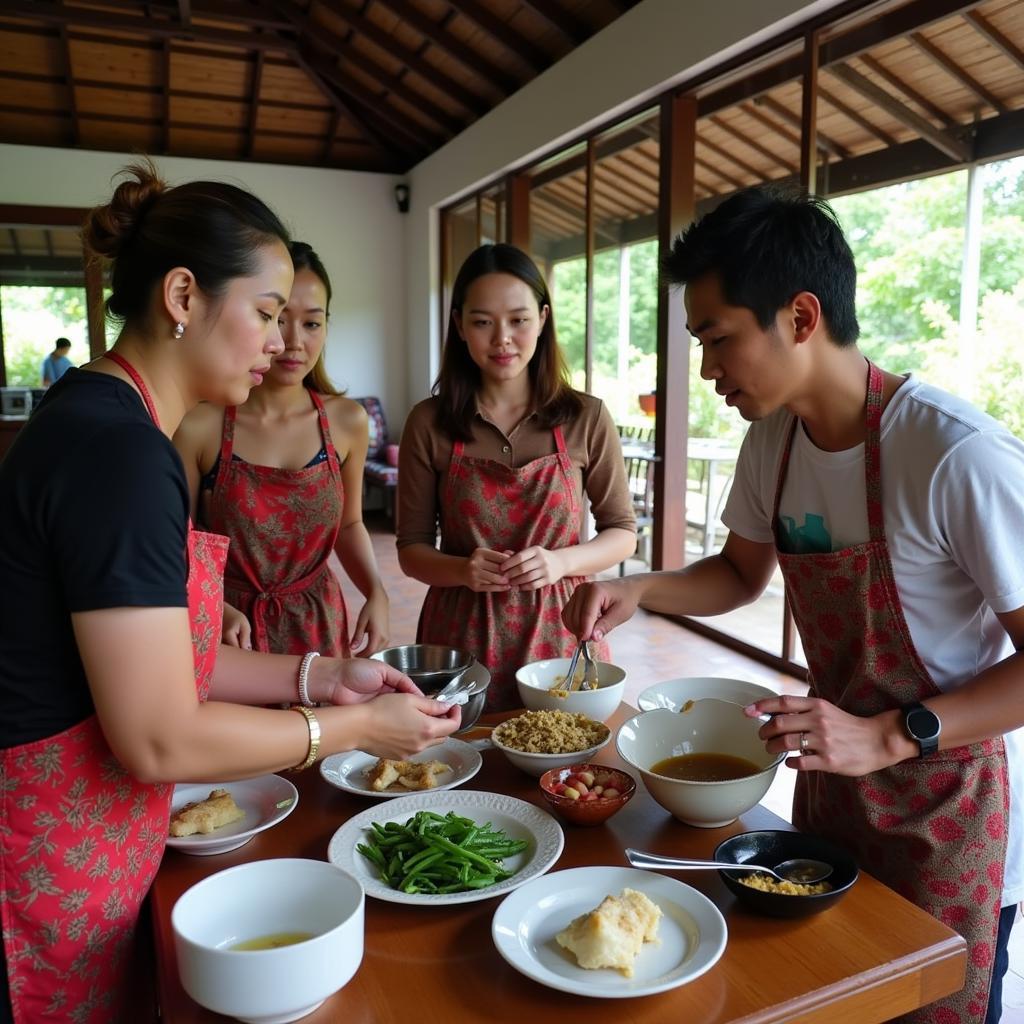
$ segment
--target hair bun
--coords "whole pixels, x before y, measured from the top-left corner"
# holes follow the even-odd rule
[[[86,247],[93,254],[109,259],[115,259],[136,234],[145,214],[167,190],[168,186],[159,176],[154,165],[148,160],[142,163],[131,165],[121,172],[133,176],[118,185],[109,203],[95,208],[87,215],[82,231]]]

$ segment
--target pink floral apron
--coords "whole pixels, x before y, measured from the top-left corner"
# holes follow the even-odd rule
[[[793,822],[801,830],[825,836],[855,853],[860,866],[965,937],[968,947],[967,979],[962,991],[898,1019],[915,1024],[982,1024],[986,1013],[1001,900],[1009,807],[1008,774],[1001,738],[941,751],[853,779],[826,772],[797,773]],[[881,466],[882,373],[871,364],[868,376],[865,463],[869,541],[828,554],[777,553],[809,666],[811,696],[827,699],[849,713],[869,717],[940,693],[917,653],[901,607],[884,531]],[[779,505],[798,419],[794,421],[782,459],[774,502],[774,530],[779,538]]]
[[[340,585],[328,562],[338,534],[345,504],[340,462],[331,438],[327,415],[320,395],[309,389],[318,417],[327,459],[297,471],[256,465],[232,458],[236,408],[226,408],[218,471],[214,488],[204,512],[210,528],[231,538],[225,586],[225,600],[243,612],[252,624],[254,649],[265,652],[299,654],[312,650],[339,657],[351,657],[346,608]]]
[[[580,502],[561,427],[553,429],[556,453],[536,459],[517,469],[498,461],[464,456],[464,443],[455,442],[442,496],[441,550],[448,554],[468,557],[477,548],[518,551],[534,545],[553,550],[579,544]],[[492,673],[486,710],[494,711],[520,707],[514,672],[523,665],[538,660],[571,656],[577,640],[562,624],[560,612],[576,587],[586,577],[567,577],[537,590],[479,594],[466,587],[430,587],[420,614],[417,641],[442,644],[468,649]],[[609,660],[606,642],[590,645],[595,659]]]
[[[120,1004],[129,983],[127,973],[138,912],[158,867],[165,847],[173,784],[141,784],[125,771],[109,749],[95,714],[60,734],[0,751],[0,913],[14,1022],[22,1023],[104,1024],[131,1020],[131,1008]],[[228,538],[194,531],[189,523],[187,589],[197,691],[201,700],[207,698],[220,639],[222,607],[221,583]],[[132,366],[115,352],[105,354],[132,377],[156,426],[160,425],[147,387]]]

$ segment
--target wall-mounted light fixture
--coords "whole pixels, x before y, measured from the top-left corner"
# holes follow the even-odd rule
[[[410,200],[410,189],[408,185],[403,183],[395,184],[394,193],[399,212],[404,213],[408,212]]]

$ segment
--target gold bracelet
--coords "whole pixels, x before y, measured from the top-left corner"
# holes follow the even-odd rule
[[[303,705],[292,705],[290,709],[303,715],[307,722],[309,733],[309,748],[306,758],[302,762],[287,770],[293,772],[300,772],[311,766],[316,760],[319,752],[321,735],[321,730],[319,722],[313,711]]]

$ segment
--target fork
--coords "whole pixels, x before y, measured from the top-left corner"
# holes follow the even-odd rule
[[[580,687],[581,690],[595,690],[599,688],[599,679],[597,667],[592,657],[589,647],[589,642],[584,641],[581,645],[583,653],[584,663],[584,671],[582,681]]]

